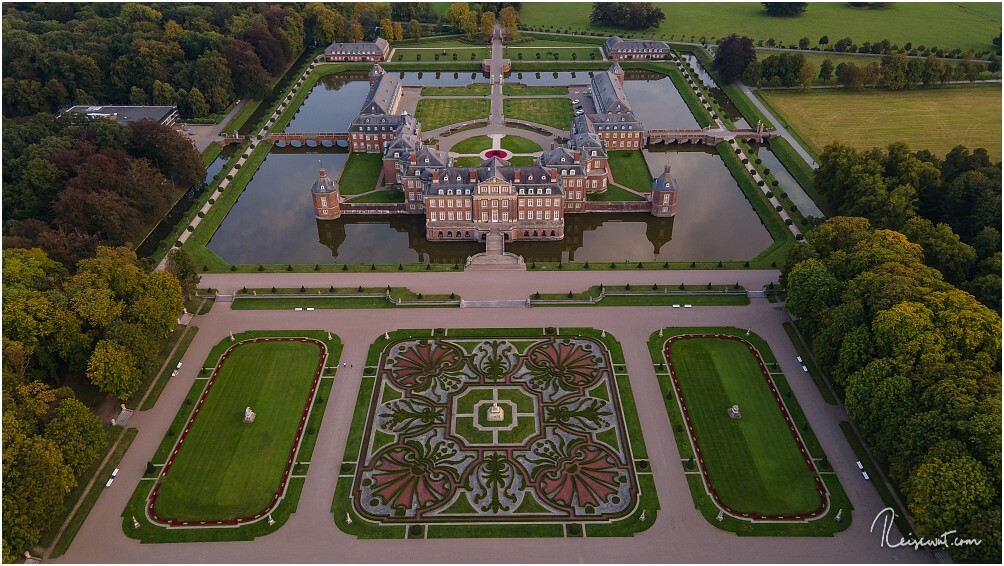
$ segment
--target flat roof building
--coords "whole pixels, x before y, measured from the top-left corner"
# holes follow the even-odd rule
[[[141,106],[77,105],[69,108],[65,112],[75,112],[89,116],[114,119],[121,125],[145,119],[151,119],[163,125],[172,126],[179,118],[177,106]]]

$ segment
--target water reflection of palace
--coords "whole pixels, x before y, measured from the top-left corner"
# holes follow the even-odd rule
[[[340,257],[340,248],[347,241],[353,241],[348,232],[357,227],[368,225],[385,230],[389,228],[395,232],[407,235],[408,248],[414,252],[414,257],[402,262],[463,264],[469,256],[481,250],[481,245],[472,241],[439,241],[432,243],[426,237],[426,229],[423,217],[414,215],[344,215],[337,220],[316,220],[316,228],[319,241],[330,250],[335,263],[366,263],[365,258],[354,249],[348,251],[349,257]],[[630,239],[639,249],[629,257],[652,259],[662,252],[662,247],[672,239],[674,219],[626,213],[598,213],[569,216],[565,226],[565,236],[564,240],[538,241],[518,241],[507,245],[506,249],[524,257],[525,261],[596,261],[596,259],[576,259],[576,252],[585,247],[587,234],[600,229],[604,224],[633,223],[645,222],[646,242],[636,238]],[[615,245],[622,249],[625,243],[619,240]],[[607,257],[614,258],[620,256],[612,255]]]

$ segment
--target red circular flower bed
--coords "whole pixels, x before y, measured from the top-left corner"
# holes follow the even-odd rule
[[[489,159],[493,158],[508,159],[509,155],[508,151],[501,149],[491,149],[486,152],[485,157]]]

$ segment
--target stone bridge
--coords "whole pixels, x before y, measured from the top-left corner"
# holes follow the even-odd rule
[[[775,137],[779,134],[775,130],[755,129],[749,129],[729,130],[725,128],[717,128],[707,127],[703,129],[678,129],[674,130],[664,129],[647,130],[647,144],[666,143],[685,143],[714,145],[720,142],[737,138],[746,141],[753,141],[760,143]]]
[[[327,132],[325,133],[269,133],[264,136],[264,140],[275,144],[280,147],[287,145],[298,147],[301,145],[313,146],[320,145],[329,146],[337,144],[341,147],[348,147],[349,134],[346,132]]]

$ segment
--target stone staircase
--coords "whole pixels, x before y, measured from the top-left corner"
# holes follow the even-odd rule
[[[465,266],[465,270],[476,271],[509,270],[526,271],[526,265],[521,256],[504,251],[504,239],[499,229],[492,229],[486,239],[486,251],[469,257]]]
[[[527,300],[522,300],[515,299],[511,300],[462,300],[460,306],[462,308],[523,308],[529,306]]]

